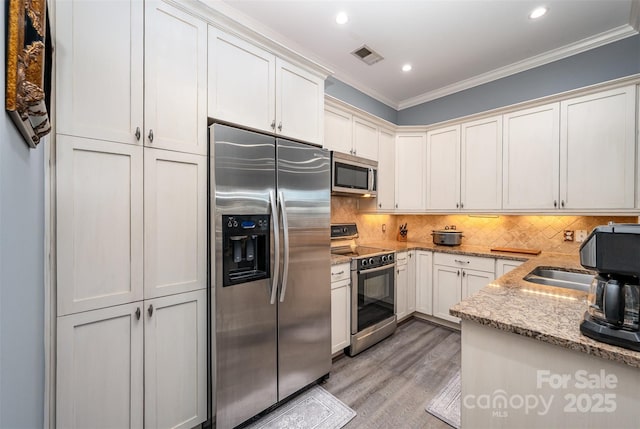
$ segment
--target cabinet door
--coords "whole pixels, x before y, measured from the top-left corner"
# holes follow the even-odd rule
[[[145,1],[145,145],[160,148],[192,153],[207,154],[207,27],[206,23],[159,0]]]
[[[378,128],[373,124],[363,119],[354,116],[353,121],[353,139],[354,155],[376,161],[378,160]]]
[[[473,270],[467,269],[462,270],[462,297],[463,299],[474,294],[495,279],[495,274],[487,272]]]
[[[60,1],[55,4],[55,15],[56,41],[55,45],[56,73],[56,133],[132,144],[141,144],[135,135],[137,127],[143,133],[143,2],[134,0],[115,2],[84,2]]]
[[[396,178],[395,185],[396,208],[402,210],[419,210],[424,209],[426,146],[426,136],[423,132],[413,134],[398,134],[396,138],[395,165]]]
[[[433,287],[432,282],[433,256],[432,252],[420,251],[416,251],[416,258],[415,279],[416,289],[416,311],[429,315],[433,315]]]
[[[498,116],[462,124],[461,129],[462,134],[461,153],[461,185],[460,208],[466,210],[500,210],[502,206],[502,117]]]
[[[434,210],[459,210],[460,196],[460,125],[427,132],[427,171],[426,208]]]
[[[350,280],[346,279],[338,282],[332,282],[331,287],[331,350],[332,354],[338,353],[350,345]]]
[[[330,150],[351,154],[353,153],[352,140],[353,136],[352,129],[352,116],[351,114],[329,106],[325,106],[325,112],[324,125],[325,129],[324,136],[324,147]]]
[[[560,178],[561,208],[570,209],[625,209],[634,207],[635,189],[635,162],[636,158],[635,133],[635,86],[624,87],[561,102],[561,144],[560,159],[561,163]]]
[[[519,261],[511,260],[496,259],[496,277],[500,277],[503,275],[520,266],[523,262]]]
[[[377,200],[378,208],[384,210],[390,210],[394,209],[395,199],[395,143],[394,132],[380,129],[378,140],[379,150],[377,186]]]
[[[298,67],[278,58],[276,58],[276,132],[281,135],[320,145],[323,141],[324,119],[324,80]]]
[[[408,274],[407,270],[408,264],[398,265],[396,269],[396,315],[398,320],[400,320],[407,316],[408,308],[407,300],[408,292]]]
[[[551,104],[515,112],[504,115],[503,120],[503,209],[526,210],[555,209],[559,204],[559,103]]]
[[[209,26],[208,31],[208,107],[209,115],[216,119],[223,120],[264,131],[275,132],[275,56],[249,43]]]
[[[207,394],[206,379],[206,289],[144,301],[145,332],[144,337],[145,355],[144,359],[145,407],[145,428],[191,428],[205,421],[207,412],[206,405]]]
[[[460,319],[449,314],[449,310],[452,306],[461,301],[461,277],[462,269],[437,264],[433,266],[433,315],[435,316],[455,323],[459,323]]]
[[[407,313],[410,315],[414,313],[416,309],[416,251],[412,250],[408,252],[407,275]]]
[[[145,299],[206,288],[206,252],[207,236],[206,232],[207,178],[207,156],[144,148],[144,210],[145,226],[144,259],[145,263],[144,290]]]
[[[143,263],[143,148],[139,146],[91,140],[59,135],[56,146],[57,180],[56,186],[57,202],[57,291],[58,315],[62,315],[126,303],[142,299]]]
[[[60,317],[57,319],[56,398],[56,427],[61,428],[139,428],[143,426],[143,326],[141,302]]]

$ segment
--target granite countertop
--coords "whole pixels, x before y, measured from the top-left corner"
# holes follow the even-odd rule
[[[537,266],[559,267],[571,270],[584,271],[577,255],[542,253],[486,286],[477,293],[461,301],[450,309],[450,314],[460,318],[502,330],[529,337],[534,339],[621,363],[634,367],[640,367],[640,352],[630,350],[596,341],[586,337],[580,333],[579,326],[587,309],[587,293],[578,291],[536,284],[525,281],[523,277]]]

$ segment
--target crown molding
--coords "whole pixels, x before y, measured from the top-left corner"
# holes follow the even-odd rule
[[[491,71],[423,94],[400,102],[398,110],[402,110],[411,107],[468,89],[546,64],[583,52],[638,34],[638,30],[627,24],[559,48]],[[640,0],[636,0],[633,4],[635,7]]]

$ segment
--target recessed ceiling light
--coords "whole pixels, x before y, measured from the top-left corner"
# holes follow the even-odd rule
[[[347,12],[341,12],[337,14],[336,19],[336,23],[342,25],[347,23],[349,19],[347,14],[345,13]]]
[[[536,8],[529,14],[529,18],[531,19],[535,19],[539,18],[543,16],[547,13],[548,9],[546,7],[542,6],[537,8]]]
[[[402,71],[404,72],[408,72],[412,70],[412,68],[411,64],[406,64],[402,66]]]

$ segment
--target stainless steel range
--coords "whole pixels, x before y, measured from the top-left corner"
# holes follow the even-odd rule
[[[351,309],[351,344],[345,351],[350,357],[355,355],[392,334],[397,327],[396,310],[395,267],[395,252],[385,249],[361,246],[355,244],[358,233],[356,224],[331,224],[332,253],[351,257]]]

